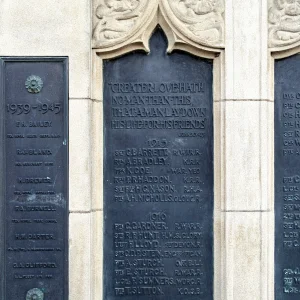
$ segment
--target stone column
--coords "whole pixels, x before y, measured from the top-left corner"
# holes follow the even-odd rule
[[[222,169],[221,178],[223,234],[222,245],[223,280],[222,284],[224,295],[223,299],[230,300],[252,300],[273,299],[273,239],[274,233],[273,218],[273,100],[270,95],[269,74],[269,61],[267,35],[268,31],[267,24],[267,1],[261,0],[226,0],[225,15],[226,28],[225,39],[225,64],[224,99],[220,99],[222,137]]]

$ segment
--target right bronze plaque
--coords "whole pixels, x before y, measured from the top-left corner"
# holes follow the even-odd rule
[[[281,300],[300,299],[300,55],[296,55],[288,58],[276,61],[275,68],[275,289],[275,300]]]

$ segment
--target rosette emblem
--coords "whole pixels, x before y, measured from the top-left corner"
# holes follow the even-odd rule
[[[38,93],[42,90],[43,86],[43,82],[41,78],[40,77],[35,75],[31,75],[26,79],[25,86],[28,92],[31,93]]]
[[[41,290],[37,288],[34,288],[28,291],[26,296],[26,300],[44,300],[44,294]]]

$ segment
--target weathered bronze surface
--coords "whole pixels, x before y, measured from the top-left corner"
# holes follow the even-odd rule
[[[104,299],[171,299],[175,300],[190,299],[213,300],[213,209],[214,205],[213,188],[213,136],[212,61],[198,58],[182,52],[177,52],[170,55],[166,53],[166,41],[161,31],[157,31],[151,39],[151,54],[133,53],[117,59],[104,62],[104,113],[105,121],[104,185]]]
[[[0,131],[2,143],[0,149],[1,193],[0,209],[1,213],[1,254],[1,273],[0,298],[7,300],[19,299],[58,300],[68,299],[68,71],[67,58],[21,58],[1,57],[0,61],[1,87],[0,85],[1,112]]]
[[[282,300],[299,299],[300,295],[300,84],[300,55],[296,55],[289,58],[276,61],[275,66],[275,282],[276,300]]]

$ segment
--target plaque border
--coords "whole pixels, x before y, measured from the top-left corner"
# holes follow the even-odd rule
[[[0,140],[3,142],[0,148],[0,224],[0,241],[4,241],[0,248],[0,275],[0,299],[6,299],[6,295],[5,276],[6,272],[5,265],[6,260],[5,257],[5,242],[6,238],[5,234],[6,228],[5,224],[6,216],[5,211],[6,181],[4,175],[6,171],[5,158],[5,123],[5,71],[6,63],[13,62],[60,62],[63,64],[64,72],[64,97],[63,101],[65,106],[64,113],[64,128],[63,132],[67,142],[64,158],[66,167],[66,205],[66,214],[65,221],[66,223],[64,251],[64,258],[65,262],[64,267],[66,274],[64,281],[64,298],[65,300],[69,299],[69,240],[69,163],[69,56],[0,56]]]

